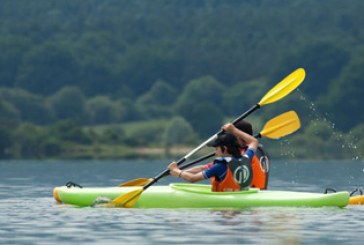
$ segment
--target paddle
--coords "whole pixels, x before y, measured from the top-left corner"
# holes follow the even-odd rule
[[[137,178],[121,184],[117,186],[120,186],[118,187],[135,186],[143,186],[149,184],[150,182],[154,180],[154,178],[148,178],[150,179],[144,178]],[[197,159],[190,163],[189,164],[193,165],[205,160],[215,155],[215,153],[214,152],[207,155],[201,157]],[[164,175],[165,176],[169,174],[169,171]]]
[[[256,110],[263,106],[277,101],[281,99],[287,95],[299,86],[303,81],[305,77],[305,72],[303,68],[299,68],[293,72],[285,78],[268,92],[257,104],[253,106],[247,111],[231,122],[233,124],[235,124],[249,115]],[[144,186],[124,194],[116,198],[110,202],[110,205],[120,206],[130,208],[138,199],[141,193],[155,183],[166,174],[170,171],[167,169],[157,176],[149,183]],[[176,164],[179,165],[186,161],[189,157],[202,148],[208,143],[216,138],[223,131],[221,130],[214,135],[180,159]]]
[[[286,136],[294,132],[300,128],[300,121],[298,115],[293,111],[289,111],[273,118],[268,121],[264,126],[261,132],[254,137],[259,138],[263,137],[271,139],[278,139],[282,137]],[[149,184],[154,178],[139,178],[121,184],[118,186],[143,186]],[[199,158],[194,161],[182,166],[180,169],[185,169],[195,164],[205,160],[215,155],[214,152]],[[169,174],[168,172],[165,176]]]
[[[291,111],[284,113],[272,119],[266,123],[262,131],[254,137],[257,138],[265,137],[271,139],[278,139],[288,135],[291,134],[299,129],[301,125],[300,126],[300,121],[298,116],[295,111]],[[214,155],[216,153],[211,153],[203,157],[201,157],[202,160],[198,159],[192,162],[186,164],[180,167],[181,170],[188,168],[193,165],[208,158]]]

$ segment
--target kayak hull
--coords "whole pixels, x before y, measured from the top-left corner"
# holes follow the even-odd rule
[[[275,191],[260,190],[252,188],[250,190],[238,192],[211,192],[211,185],[183,184],[171,184],[168,186],[151,186],[141,194],[133,206],[133,208],[237,208],[250,207],[273,206],[298,206],[315,207],[330,206],[345,207],[349,202],[349,192],[340,192],[328,194],[324,194],[303,192]],[[84,188],[63,186],[54,188],[54,198],[59,202],[78,206],[82,207],[94,205],[97,200],[102,199],[112,200],[119,196],[141,187],[106,187]]]

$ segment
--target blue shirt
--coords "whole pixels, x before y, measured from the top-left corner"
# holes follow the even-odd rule
[[[230,162],[232,158],[233,157],[218,157],[220,158],[216,158],[214,163],[211,167],[206,170],[205,169],[202,173],[205,179],[208,179],[212,177],[215,177],[217,181],[220,181],[224,179],[226,175],[227,171],[227,167],[226,162]],[[243,155],[243,156],[249,158],[251,161],[255,153],[254,149],[248,148],[246,152]]]

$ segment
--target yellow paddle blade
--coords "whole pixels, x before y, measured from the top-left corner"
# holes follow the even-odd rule
[[[139,197],[144,190],[143,188],[139,188],[137,189],[136,189],[121,195],[110,202],[110,206],[113,205],[119,207],[124,207],[128,208],[132,207]]]
[[[272,103],[278,100],[279,100],[287,95],[299,86],[303,81],[305,77],[305,71],[303,68],[299,68],[293,72],[285,78],[268,92],[261,100],[258,104],[261,106],[263,105]]]
[[[298,116],[295,111],[290,111],[285,113],[284,113],[268,121],[265,125],[263,129],[260,133],[260,135],[269,138],[274,139],[278,139],[294,132],[300,128],[300,121]]]
[[[152,178],[148,179],[144,178],[136,178],[138,179],[134,179],[118,185],[119,187],[132,186],[143,186],[148,184],[154,179]]]

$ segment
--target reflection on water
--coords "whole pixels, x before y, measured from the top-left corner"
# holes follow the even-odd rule
[[[345,208],[310,208],[278,207],[250,208],[226,210],[198,209],[119,209],[97,208],[75,208],[70,206],[57,204],[52,198],[52,190],[54,186],[62,185],[71,180],[84,186],[111,186],[134,178],[155,176],[166,167],[166,162],[119,162],[115,161],[95,162],[23,162],[0,162],[0,244],[161,244],[361,244],[360,235],[364,230],[363,206],[353,206]],[[351,190],[357,187],[364,186],[363,169],[364,164],[341,163],[296,163],[274,162],[270,178],[270,189],[322,192],[329,186],[338,190]],[[169,177],[157,184],[167,184],[177,179]]]

